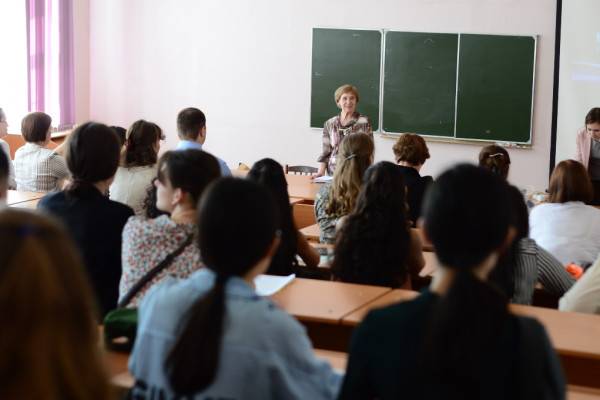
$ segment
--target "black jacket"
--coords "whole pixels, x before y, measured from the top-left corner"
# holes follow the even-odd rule
[[[118,290],[121,273],[121,248],[123,228],[129,217],[133,215],[133,210],[125,205],[111,200],[102,194],[94,187],[80,188],[76,194],[69,194],[65,191],[51,193],[45,196],[38,204],[38,208],[53,215],[63,222],[79,249],[99,306],[102,315],[115,308],[118,300]]]

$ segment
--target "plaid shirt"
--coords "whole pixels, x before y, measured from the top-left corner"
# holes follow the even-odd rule
[[[322,141],[322,152],[317,161],[322,162],[327,164],[327,174],[332,175],[335,169],[336,161],[340,143],[344,137],[352,133],[362,133],[367,134],[373,137],[372,128],[371,124],[367,116],[355,112],[352,117],[349,123],[343,126],[340,121],[340,116],[338,115],[327,120],[324,125]]]
[[[47,192],[60,189],[59,185],[60,181],[70,176],[70,174],[64,158],[53,151],[33,143],[27,143],[16,151],[14,160],[15,178],[18,191]]]

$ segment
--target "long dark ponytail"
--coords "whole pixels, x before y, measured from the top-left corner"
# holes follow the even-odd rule
[[[278,217],[273,199],[265,188],[254,182],[233,178],[224,178],[212,184],[201,198],[198,216],[199,239],[198,244],[205,264],[215,272],[216,278],[213,288],[190,307],[183,321],[179,336],[165,363],[172,389],[179,395],[190,395],[206,389],[214,380],[218,371],[225,313],[225,289],[228,279],[233,276],[243,276],[265,256],[275,237],[278,224]],[[232,242],[231,234],[234,230],[241,239]]]
[[[429,191],[424,208],[425,230],[435,249],[437,257],[443,266],[455,272],[455,277],[449,289],[435,306],[428,325],[423,348],[423,365],[427,375],[438,385],[442,385],[447,390],[448,398],[479,398],[478,390],[482,375],[488,373],[480,368],[499,337],[500,330],[508,316],[508,299],[491,285],[476,277],[473,272],[492,252],[501,248],[507,237],[511,214],[508,187],[501,177],[483,169],[470,165],[459,165],[442,174]]]
[[[248,173],[247,178],[263,185],[270,191],[274,198],[280,214],[281,241],[277,251],[273,258],[267,273],[278,275],[287,275],[292,273],[298,264],[296,260],[298,234],[294,224],[285,175],[282,166],[274,160],[269,158],[265,158],[256,162]]]

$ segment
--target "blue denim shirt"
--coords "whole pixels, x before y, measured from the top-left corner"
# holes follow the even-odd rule
[[[327,362],[316,358],[304,328],[293,318],[273,304],[269,299],[261,297],[241,278],[229,278],[226,287],[226,313],[224,323],[224,334],[220,353],[219,368],[215,381],[205,390],[195,395],[192,399],[334,399],[337,395],[342,377],[334,371]],[[200,297],[207,293],[214,284],[215,275],[209,268],[203,268],[184,280],[169,278],[151,290],[144,299],[139,311],[139,321],[137,337],[129,365],[130,370],[136,379],[133,398],[162,399],[175,398],[165,371],[164,362],[176,339],[179,326],[189,307]]]
[[[181,140],[178,144],[175,150],[182,150],[195,149],[202,150],[202,144],[194,141],[185,140]],[[225,161],[213,155],[219,163],[221,171],[221,176],[230,176],[232,175],[231,171],[225,162]]]

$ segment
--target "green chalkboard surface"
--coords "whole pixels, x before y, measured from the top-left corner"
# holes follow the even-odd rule
[[[312,44],[311,109],[310,120],[310,126],[316,128],[322,128],[325,121],[339,113],[334,98],[334,90],[344,84],[351,84],[357,87],[360,97],[357,110],[370,118],[374,130],[379,128],[379,108],[382,32],[378,30],[359,30],[314,28]]]
[[[385,55],[382,121],[383,130],[387,132],[411,132],[427,135],[454,137],[458,34],[398,32],[388,31],[385,37]]]
[[[504,36],[461,34],[460,43],[460,54],[457,105],[457,115],[456,138],[526,143],[531,143],[531,118],[532,112],[535,41],[534,37],[520,36]]]

